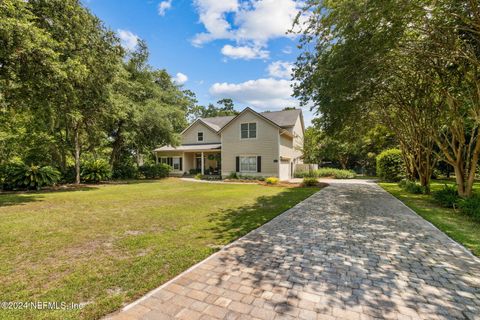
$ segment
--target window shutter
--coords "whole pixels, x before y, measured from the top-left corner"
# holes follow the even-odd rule
[[[167,160],[167,164],[171,166],[173,166],[173,158],[172,157],[168,157]]]
[[[261,172],[261,156],[257,156],[257,172]]]
[[[236,172],[240,172],[240,158],[238,155],[236,158]]]
[[[182,171],[183,169],[183,164],[182,161],[183,163],[183,158],[179,158],[179,170]]]

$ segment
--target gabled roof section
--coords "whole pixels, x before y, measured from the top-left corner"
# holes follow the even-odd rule
[[[218,131],[219,133],[229,125],[238,117],[249,111],[266,121],[279,129],[281,129],[283,128],[268,118],[266,117],[261,113],[259,113],[252,109],[248,107],[245,108],[245,109],[236,116],[233,118],[227,123]]]
[[[183,134],[191,128],[191,127],[197,123],[201,123],[202,124],[215,133],[218,133],[218,131],[209,124],[205,122],[202,118],[199,118],[194,121],[185,129],[180,133]]]
[[[216,133],[219,133],[225,127],[230,123],[237,117],[247,111],[251,111],[256,115],[262,118],[273,125],[280,128],[287,128],[295,126],[298,117],[300,117],[303,129],[304,129],[304,125],[302,111],[301,109],[285,110],[281,111],[263,112],[259,113],[252,109],[248,107],[243,110],[238,115],[234,116],[223,116],[215,117],[199,118],[190,124],[186,129],[182,131],[182,135],[185,132],[196,123],[200,122]]]
[[[216,131],[218,131],[231,120],[236,116],[220,116],[218,117],[212,117],[204,118],[200,118],[201,120],[212,128]]]

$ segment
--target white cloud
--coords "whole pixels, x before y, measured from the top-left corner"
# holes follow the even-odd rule
[[[280,78],[284,78],[289,79],[292,77],[293,65],[292,63],[283,61],[275,61],[270,64],[267,68],[268,72],[271,77]]]
[[[240,46],[225,45],[221,50],[221,53],[227,57],[234,59],[242,59],[246,60],[257,59],[267,59],[269,56],[269,52],[258,47]]]
[[[226,13],[237,11],[239,6],[237,0],[224,0],[220,1],[216,0],[195,0],[195,5],[199,14],[199,20],[204,26],[207,32],[197,34],[192,41],[192,44],[196,46],[200,46],[205,43],[217,39],[228,38],[232,37],[230,24],[226,18]]]
[[[251,80],[240,83],[216,83],[211,86],[210,90],[210,94],[216,98],[230,98],[238,103],[254,107],[265,110],[277,110],[291,106],[298,106],[298,102],[292,97],[293,90],[291,86],[291,81],[280,79],[266,78],[262,79]]]
[[[172,5],[172,0],[167,0],[160,2],[158,6],[158,13],[160,16],[164,16],[167,10],[171,9]]]
[[[136,48],[137,45],[140,38],[135,34],[130,31],[126,30],[118,29],[117,32],[119,37],[121,41],[121,45],[126,49],[132,51]]]
[[[267,47],[269,40],[281,37],[292,37],[287,32],[292,26],[292,24],[302,5],[301,1],[291,0],[248,0],[241,2],[238,0],[195,0],[195,4],[198,12],[200,22],[204,25],[206,32],[197,34],[192,41],[192,45],[200,46],[208,42],[219,39],[229,40],[233,41],[240,47],[258,48],[256,50],[261,50]]]
[[[182,85],[186,83],[188,80],[188,76],[180,72],[176,74],[175,77],[172,78],[172,81],[178,85]]]
[[[239,27],[236,33],[236,37],[241,40],[249,40],[258,43],[265,43],[270,39],[287,36],[286,33],[292,26],[294,20],[300,9],[300,3],[294,0],[259,0],[252,2],[252,6],[247,6],[236,14],[235,22]]]

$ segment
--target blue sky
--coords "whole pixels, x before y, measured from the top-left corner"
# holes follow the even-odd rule
[[[238,110],[248,105],[258,111],[277,110],[287,106],[300,106],[291,96],[290,66],[295,60],[298,53],[296,37],[286,34],[301,5],[297,0],[132,0],[85,0],[84,4],[118,34],[125,48],[133,48],[140,37],[147,42],[150,53],[150,64],[156,68],[165,68],[180,85],[195,92],[200,104],[213,103],[222,98],[232,98]],[[311,113],[304,109],[306,122],[310,123]]]

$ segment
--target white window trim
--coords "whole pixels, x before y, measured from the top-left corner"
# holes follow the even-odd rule
[[[204,142],[205,138],[204,132],[202,131],[197,131],[197,142]],[[199,133],[203,134],[202,135],[202,140],[199,140]]]
[[[258,137],[258,122],[256,121],[250,121],[248,122],[244,122],[240,123],[239,128],[239,133],[240,141],[249,140],[256,140]],[[242,128],[241,130],[242,124],[246,124],[248,125],[252,123],[255,123],[256,129],[256,134],[255,138],[249,138],[251,137],[246,138],[242,138]],[[250,131],[251,130],[248,130],[248,134]]]
[[[183,159],[183,157],[181,156],[162,156],[158,158],[160,163],[168,164],[168,158],[172,158],[172,171],[181,171],[180,168],[180,159]],[[176,169],[174,168],[173,159],[178,159],[179,169]],[[164,158],[164,162],[163,160]],[[183,164],[183,160],[182,161]]]
[[[258,156],[256,155],[240,155],[239,158],[239,172],[242,173],[254,173],[258,172]],[[242,158],[255,158],[255,170],[242,170]]]

